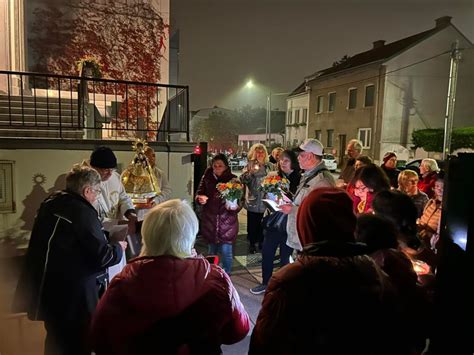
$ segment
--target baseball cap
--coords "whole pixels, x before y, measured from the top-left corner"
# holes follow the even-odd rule
[[[322,157],[324,148],[322,144],[319,140],[312,138],[307,138],[299,147],[302,151],[306,151]]]

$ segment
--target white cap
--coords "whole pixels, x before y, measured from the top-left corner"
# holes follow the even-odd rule
[[[310,152],[316,155],[321,156],[323,155],[323,152],[324,148],[322,144],[319,140],[311,138],[307,138],[299,147],[300,149],[304,151]]]

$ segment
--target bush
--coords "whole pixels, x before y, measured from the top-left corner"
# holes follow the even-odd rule
[[[415,149],[418,148],[422,148],[426,151],[437,152],[442,152],[443,148],[444,133],[444,129],[438,128],[440,129],[425,129],[412,131],[412,141]],[[467,127],[463,128],[457,128],[453,129],[451,144],[451,151],[461,148],[474,148],[474,127]]]

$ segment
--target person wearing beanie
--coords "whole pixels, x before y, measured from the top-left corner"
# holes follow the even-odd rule
[[[94,206],[97,210],[104,229],[110,232],[115,225],[123,224],[123,221],[128,220],[128,235],[135,235],[137,218],[133,203],[130,197],[126,192],[119,175],[115,170],[117,166],[117,160],[115,155],[109,147],[101,146],[93,151],[90,156],[89,165],[95,169],[99,174],[101,178],[101,182],[100,186],[101,192]],[[110,280],[123,269],[126,264],[125,254],[120,263],[108,269],[109,279]]]
[[[383,158],[383,163],[381,166],[382,169],[386,174],[390,181],[390,184],[392,188],[397,189],[398,187],[398,176],[400,172],[401,171],[396,168],[397,164],[397,156],[395,152],[386,152]]]
[[[312,191],[301,204],[297,216],[298,233],[303,249],[295,262],[286,266],[272,276],[270,281],[251,337],[249,354],[381,354],[407,354],[407,345],[399,335],[402,319],[398,312],[400,304],[398,295],[388,277],[366,253],[366,244],[356,243],[354,237],[356,218],[352,209],[352,200],[346,192],[336,188],[320,188]],[[361,319],[370,319],[369,323],[361,327]]]

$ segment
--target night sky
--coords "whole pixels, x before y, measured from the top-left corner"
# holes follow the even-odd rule
[[[268,92],[281,93],[292,91],[303,81],[304,77],[329,66],[344,55],[352,55],[371,49],[373,41],[381,39],[389,43],[434,27],[436,18],[443,16],[453,16],[452,23],[472,41],[474,40],[474,0],[335,0],[331,1],[309,0],[171,0],[171,27],[180,29],[180,49],[179,84],[190,85],[191,110],[215,106],[234,109],[249,104],[255,107],[265,107]],[[272,98],[272,107],[284,108],[284,94]],[[252,90],[243,87],[250,77],[256,85]]]

